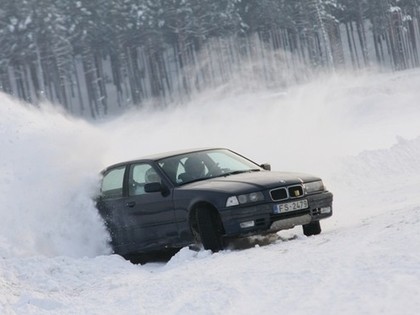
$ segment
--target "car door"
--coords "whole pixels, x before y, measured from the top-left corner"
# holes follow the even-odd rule
[[[97,201],[97,207],[99,212],[104,220],[111,237],[111,245],[116,253],[124,253],[126,249],[122,248],[123,244],[127,244],[128,240],[126,238],[125,228],[126,220],[123,215],[126,202],[126,195],[124,187],[124,180],[127,166],[123,165],[106,170],[103,174],[101,185],[101,193]]]
[[[123,213],[125,229],[125,238],[129,240],[134,250],[149,249],[158,248],[177,241],[178,235],[173,206],[172,192],[170,191],[169,186],[151,163],[142,162],[130,165],[128,169],[128,176],[126,177],[128,189],[128,195],[124,206]],[[145,191],[145,184],[160,182],[162,187],[166,187],[162,191],[150,192]]]

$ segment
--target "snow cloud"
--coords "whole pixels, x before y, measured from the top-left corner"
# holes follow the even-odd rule
[[[0,185],[0,255],[93,256],[109,253],[107,245],[108,236],[94,206],[93,198],[97,190],[98,172],[109,164],[153,153],[183,148],[216,146],[229,147],[259,162],[270,162],[274,170],[287,170],[313,173],[324,178],[329,188],[335,193],[337,205],[346,210],[345,201],[353,197],[347,188],[359,185],[358,181],[369,184],[369,178],[363,178],[363,174],[370,173],[377,178],[382,174],[410,173],[415,167],[418,143],[420,109],[418,105],[420,74],[417,70],[397,74],[377,74],[339,75],[292,87],[287,90],[236,93],[234,87],[201,93],[188,103],[163,110],[135,109],[124,115],[102,122],[88,122],[69,117],[50,106],[44,106],[40,109],[23,105],[5,95],[0,94],[0,171],[2,178]],[[332,221],[339,225],[338,219],[348,219],[338,213]],[[367,215],[360,213],[352,221],[356,221]],[[399,162],[406,167],[395,167]]]

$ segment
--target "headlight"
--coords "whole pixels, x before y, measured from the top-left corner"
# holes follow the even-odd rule
[[[321,181],[317,181],[308,183],[304,183],[304,189],[306,194],[312,193],[318,191],[322,191],[325,189],[322,181],[320,180]]]
[[[239,195],[235,196],[231,196],[227,199],[226,203],[226,207],[235,206],[241,204],[251,203],[264,200],[264,196],[262,192],[254,192],[252,193]]]

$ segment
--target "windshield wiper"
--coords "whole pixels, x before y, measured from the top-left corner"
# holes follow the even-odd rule
[[[220,175],[223,176],[227,176],[239,174],[244,173],[253,172],[257,172],[261,170],[259,169],[251,169],[247,170],[239,170],[226,173]]]

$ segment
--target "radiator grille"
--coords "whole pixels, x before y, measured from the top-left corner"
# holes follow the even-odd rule
[[[302,197],[303,195],[303,189],[302,185],[292,185],[294,186],[283,187],[274,189],[270,191],[270,195],[273,201],[278,201],[296,198]]]
[[[279,189],[275,189],[270,192],[271,197],[274,201],[283,200],[287,199],[288,198],[288,194],[286,188],[277,188]]]
[[[292,186],[288,187],[289,198],[295,198],[302,197],[303,195],[303,189],[301,185],[294,185],[296,186]]]

